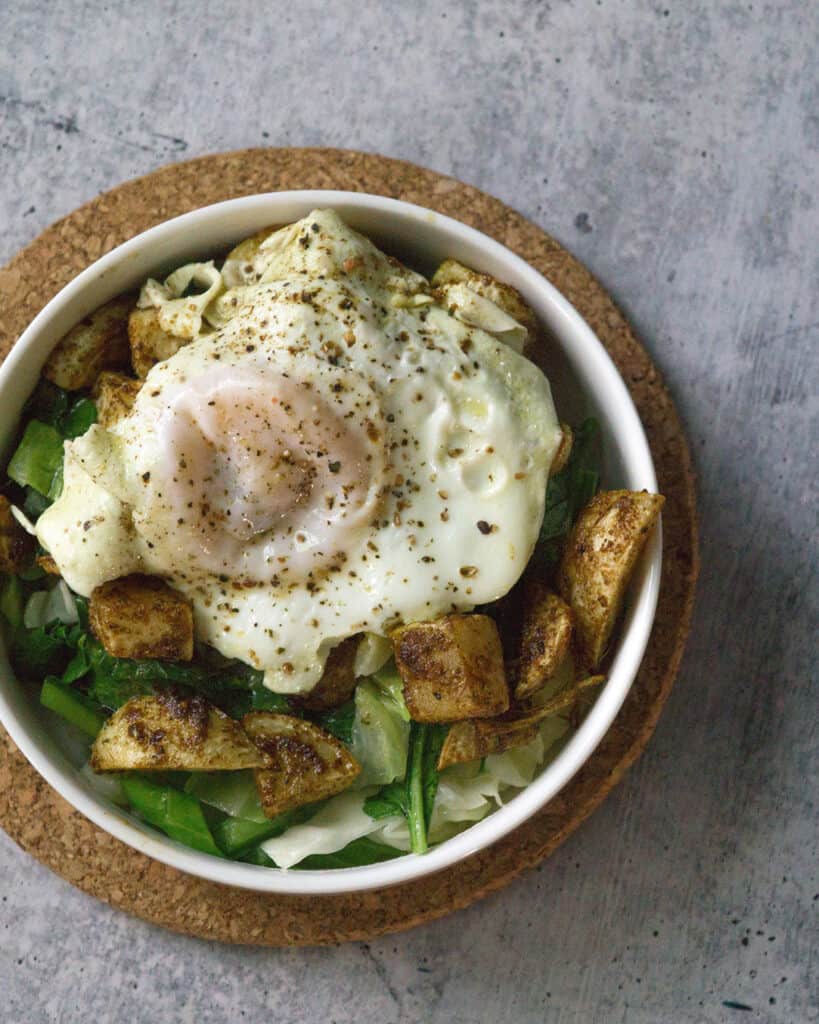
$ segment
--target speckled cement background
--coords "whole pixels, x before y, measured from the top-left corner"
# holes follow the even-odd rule
[[[755,1021],[795,1024],[819,1020],[819,889],[817,807],[816,585],[819,104],[819,6],[792,0],[771,3],[623,0],[531,2],[210,4],[179,0],[171,4],[0,3],[0,261],[52,221],[104,189],[175,159],[251,145],[324,144],[383,152],[453,174],[498,196],[554,234],[592,268],[629,314],[677,396],[699,464],[704,568],[694,631],[680,679],[647,753],[597,814],[541,869],[466,912],[399,937],[327,950],[276,951],[218,947],[161,932],[94,902],[47,872],[0,834],[0,1019],[11,1022],[251,1021],[468,1024],[499,1021],[566,1024]]]

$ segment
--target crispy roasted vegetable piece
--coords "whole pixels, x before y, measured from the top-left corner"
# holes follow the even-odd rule
[[[98,309],[68,332],[61,340],[51,354],[43,369],[43,376],[65,390],[76,390],[91,387],[101,370],[123,368],[128,365],[129,353],[127,333],[127,320],[129,312],[134,306],[134,296],[123,296],[115,299]]]
[[[569,459],[571,453],[573,442],[573,433],[570,426],[565,423],[561,423],[562,436],[560,444],[553,458],[548,475],[552,477],[564,469]]]
[[[495,622],[488,616],[476,614],[452,614],[433,621],[414,623],[400,628],[391,635],[396,664],[404,683],[404,698],[411,717],[418,722],[450,722],[468,718],[496,716],[510,706],[500,638]]]
[[[309,722],[295,717],[271,712],[259,711],[250,713],[241,720],[244,729],[266,759],[266,768],[256,770],[255,776],[261,804],[265,814],[272,818],[285,811],[330,797],[347,788],[360,772],[360,766],[344,745],[328,732]]]
[[[25,567],[34,550],[35,541],[15,518],[11,510],[11,504],[5,496],[0,495],[0,572],[9,573],[17,573]]]
[[[214,771],[256,768],[266,763],[264,757],[239,724],[198,695],[187,697],[169,691],[162,694],[131,698],[102,727],[93,745],[90,764],[94,771]]]
[[[60,569],[54,559],[48,554],[45,554],[37,556],[36,561],[41,569],[48,574],[59,576],[61,575]]]
[[[556,671],[568,652],[572,638],[573,620],[570,608],[560,597],[552,592],[539,580],[531,579],[526,582],[524,590],[524,606],[517,680],[514,692],[516,700],[526,699],[542,687]]]
[[[130,413],[136,397],[143,383],[116,371],[106,371],[99,374],[94,385],[92,393],[96,403],[98,422],[104,427],[109,427]]]
[[[664,500],[661,495],[623,490],[599,492],[581,512],[567,540],[558,572],[558,589],[573,611],[582,651],[591,667],[596,667],[602,659],[623,602],[625,591],[636,562],[651,530],[659,516]]]
[[[172,357],[188,340],[166,332],[160,325],[158,311],[154,308],[134,309],[128,320],[128,340],[130,345],[131,361],[134,371],[139,378],[144,379],[155,364]]]
[[[546,718],[564,711],[569,711],[586,696],[591,688],[598,686],[604,681],[604,676],[594,676],[577,682],[541,706],[524,712],[515,712],[500,718],[459,722],[450,728],[441,751],[437,767],[439,771],[453,764],[478,760],[484,757],[528,744],[537,736],[540,725]]]
[[[153,658],[183,661],[191,660],[193,653],[193,621],[191,604],[184,596],[157,577],[134,574],[103,583],[92,592],[89,602],[89,619],[92,630],[109,654],[117,658],[148,659]]]
[[[296,702],[310,711],[326,711],[337,707],[351,699],[356,686],[355,665],[357,649],[360,641],[360,636],[352,636],[340,642],[330,653],[327,659],[322,677],[311,692]]]
[[[455,284],[464,285],[479,295],[493,302],[506,313],[525,327],[532,338],[538,334],[538,322],[531,308],[513,286],[499,281],[490,275],[481,273],[452,259],[447,259],[439,266],[431,280],[433,287],[439,288]]]

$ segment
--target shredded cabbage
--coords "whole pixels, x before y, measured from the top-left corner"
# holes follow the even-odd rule
[[[374,679],[360,682],[355,691],[355,715],[353,721],[351,751],[362,767],[361,779],[364,785],[374,784],[383,785],[403,778],[406,768],[410,726],[408,713],[401,697],[400,704],[390,690],[382,690]]]
[[[364,800],[375,790],[371,788],[365,790],[349,790],[329,800],[307,823],[292,826],[280,836],[266,841],[260,847],[280,868],[287,869],[297,864],[309,855],[333,853],[344,848],[354,840],[371,834],[382,828],[384,821],[373,820],[363,809]]]
[[[568,719],[554,716],[544,721],[538,736],[526,746],[488,757],[482,762],[453,766],[441,772],[429,832],[430,842],[439,843],[457,834],[495,810],[522,788],[530,784],[541,769],[557,755],[570,728]],[[328,801],[308,823],[291,827],[281,836],[263,843],[261,848],[282,868],[292,867],[313,853],[333,853],[342,849],[355,839],[365,836],[406,853],[410,850],[410,837],[406,819],[400,815],[374,820],[363,809],[364,800],[376,790],[369,786],[366,790],[349,790]]]
[[[36,527],[20,508],[14,505],[11,505],[11,512],[13,516],[29,535],[36,537]]]
[[[185,792],[194,796],[202,802],[218,809],[228,816],[263,824],[268,820],[261,806],[252,771],[241,771],[205,772],[193,772],[185,785]]]
[[[430,827],[430,842],[440,843],[485,817],[504,803],[510,796],[531,783],[540,770],[556,756],[562,746],[559,741],[569,732],[569,720],[556,715],[544,722],[539,735],[529,745],[487,757],[484,762],[452,766],[441,772]],[[372,838],[387,845],[406,851],[411,847],[406,819],[396,818],[384,822],[380,831],[372,833]]]
[[[354,673],[356,678],[374,675],[391,659],[392,651],[392,644],[388,638],[372,633],[365,633],[359,643],[356,653],[354,665]]]
[[[444,305],[449,307],[456,318],[469,325],[478,327],[505,343],[517,353],[521,353],[528,336],[528,329],[521,324],[492,301],[473,290],[465,283],[453,283],[440,287],[444,297]]]
[[[165,331],[177,337],[191,339],[197,336],[202,329],[202,320],[208,305],[225,289],[222,278],[213,261],[203,263],[192,263],[184,265],[170,275],[161,283],[151,278],[146,282],[141,291],[138,303],[139,308],[155,307],[158,311],[159,325]],[[198,294],[183,297],[183,293],[192,284],[203,286],[206,290]]]
[[[74,597],[62,578],[56,585],[49,590],[37,591],[32,594],[26,603],[23,616],[23,623],[26,629],[32,629],[44,626],[56,620],[71,626],[78,622],[79,618]]]
[[[83,781],[93,790],[96,795],[113,803],[118,806],[127,807],[129,802],[122,788],[119,774],[96,774],[87,761],[79,770],[79,774]]]

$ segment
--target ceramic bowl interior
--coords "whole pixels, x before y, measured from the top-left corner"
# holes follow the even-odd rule
[[[23,406],[53,345],[72,326],[107,300],[193,258],[212,258],[264,226],[290,223],[317,207],[330,207],[384,249],[423,273],[430,274],[441,260],[450,256],[517,287],[552,335],[548,372],[560,418],[574,423],[593,413],[603,427],[603,486],[656,490],[657,482],[645,435],[627,389],[598,339],[566,299],[527,263],[487,236],[437,213],[396,200],[356,193],[311,191],[272,193],[223,202],[160,224],[110,252],[77,277],[48,304],[25,331],[0,370],[0,449],[7,458]],[[306,894],[363,890],[397,884],[447,867],[498,840],[544,806],[582,766],[611,724],[634,679],[651,631],[660,581],[661,535],[657,528],[634,575],[607,682],[589,715],[558,757],[528,786],[498,811],[422,856],[408,855],[379,865],[328,871],[283,871],[226,861],[188,849],[144,825],[97,794],[79,772],[84,752],[69,727],[38,706],[36,696],[16,682],[4,652],[0,652],[0,719],[18,747],[38,771],[64,798],[98,825],[141,852],[186,872],[215,881],[256,890]]]

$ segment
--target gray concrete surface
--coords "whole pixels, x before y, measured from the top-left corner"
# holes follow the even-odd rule
[[[669,380],[688,425],[700,472],[703,570],[695,627],[681,676],[648,752],[601,810],[542,868],[469,911],[401,936],[336,949],[281,952],[218,947],[169,935],[98,904],[45,871],[0,833],[0,1017],[10,1022],[128,1021],[447,1022],[552,1022],[556,1024],[762,1021],[795,1024],[819,1020],[817,823],[816,564],[817,341],[819,334],[817,177],[819,132],[819,6],[794,0],[745,3],[668,0],[517,2],[265,3],[40,3],[2,7],[0,70],[0,258],[5,259],[55,219],[102,190],[172,160],[248,145],[323,144],[384,152],[451,173],[503,198],[563,241],[601,277],[628,312]]]

